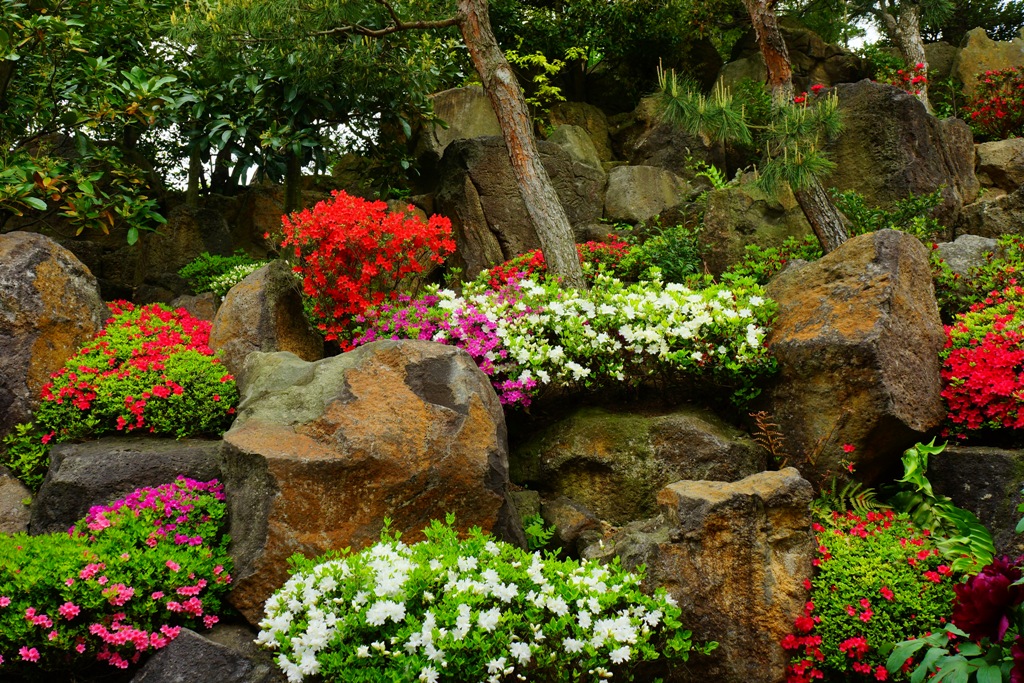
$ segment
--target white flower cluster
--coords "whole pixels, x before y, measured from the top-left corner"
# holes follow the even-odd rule
[[[231,268],[209,281],[209,290],[219,297],[223,298],[229,290],[246,277],[267,264],[262,260],[254,263],[237,265]]]
[[[524,670],[545,680],[579,680],[571,672],[589,672],[599,680],[613,677],[617,665],[654,655],[653,638],[688,639],[681,632],[667,633],[666,618],[679,615],[674,602],[663,591],[651,598],[638,591],[640,578],[619,568],[545,558],[489,539],[478,531],[462,542],[450,525],[434,524],[424,542],[409,546],[389,537],[358,554],[323,562],[298,571],[267,603],[257,643],[279,651],[276,661],[291,683],[319,673],[329,680],[391,681],[395,671],[415,672],[416,681],[479,681],[483,683],[522,680]]]

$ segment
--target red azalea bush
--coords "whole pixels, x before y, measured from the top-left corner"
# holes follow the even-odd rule
[[[432,264],[439,264],[455,250],[450,220],[434,214],[426,223],[415,216],[410,205],[408,213],[389,212],[384,201],[372,202],[334,190],[332,200],[319,202],[312,208],[283,217],[284,238],[280,246],[292,248],[297,264],[294,270],[302,275],[304,293],[312,299],[314,316],[321,321],[318,325],[328,340],[338,339],[347,347],[347,334],[351,321],[369,308],[397,295],[396,287],[400,282],[414,278]]]
[[[994,291],[983,301],[972,306],[967,313],[958,315],[953,325],[946,327],[947,342],[942,353],[943,364],[942,375],[944,386],[942,394],[948,405],[948,418],[952,426],[947,431],[963,438],[965,432],[983,429],[1024,428],[1024,335],[1021,330],[1024,319],[1024,288],[1014,284],[1000,292]]]
[[[222,598],[231,582],[231,561],[223,528],[226,514],[223,487],[216,481],[203,483],[181,478],[172,484],[138,490],[109,506],[95,507],[68,532],[36,536],[0,534],[0,679],[9,680],[14,674],[37,679],[43,670],[64,672],[66,680],[78,680],[78,674],[98,662],[121,669],[139,661],[143,654],[166,647],[183,628],[210,628],[218,622]]]
[[[787,673],[786,683],[809,683],[813,680],[890,680],[880,646],[902,640],[909,634],[918,634],[941,629],[953,598],[953,572],[942,560],[927,531],[921,531],[904,515],[897,515],[890,510],[877,510],[860,514],[849,511],[817,511],[814,525],[818,546],[815,576],[805,585],[811,592],[803,614],[795,623],[795,630],[782,641],[782,646],[793,654]],[[905,679],[905,675],[898,671],[892,678]]]
[[[964,107],[964,111],[977,137],[992,140],[1000,140],[1015,136],[1024,135],[1024,67],[1011,67],[1000,71],[987,71],[979,76],[977,94],[974,100]]]
[[[581,264],[585,266],[584,276],[592,284],[594,275],[602,269],[614,273],[618,265],[630,250],[630,244],[611,234],[606,242],[590,241],[576,245]],[[500,289],[513,280],[518,280],[536,274],[546,274],[547,268],[543,253],[538,249],[518,256],[488,269],[485,276],[489,287],[496,290]]]
[[[928,84],[926,68],[923,63],[918,63],[910,66],[898,69],[893,73],[886,74],[886,80],[889,84],[899,88],[913,95],[920,95],[922,87]]]

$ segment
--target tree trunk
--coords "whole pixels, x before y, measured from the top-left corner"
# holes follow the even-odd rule
[[[198,207],[199,194],[201,181],[203,173],[201,151],[200,147],[197,143],[190,151],[189,156],[188,179],[186,193],[186,204],[193,209]]]
[[[490,26],[487,0],[458,0],[459,29],[499,122],[522,199],[537,231],[549,272],[559,276],[566,287],[583,289],[584,282],[571,226],[548,175],[541,163],[526,105],[511,68],[499,47]]]
[[[799,204],[820,243],[825,254],[831,252],[848,239],[848,234],[842,216],[818,180],[814,179],[809,187],[793,192]]]
[[[4,60],[0,62],[0,109],[6,108],[7,96],[7,92],[16,70],[17,62],[12,60]]]
[[[920,8],[918,4],[908,2],[901,5],[898,16],[894,16],[888,12],[881,11],[880,16],[888,38],[896,45],[907,68],[915,68],[918,63],[923,65],[923,75],[927,74],[928,64],[923,42],[920,32]],[[915,85],[916,96],[924,105],[929,114],[935,113],[928,98],[928,84],[926,80]]]
[[[302,168],[301,157],[290,151],[286,155],[285,198],[285,213],[290,213],[300,209],[302,204]]]
[[[791,65],[786,46],[779,28],[776,14],[768,0],[743,0],[751,20],[761,54],[764,60],[768,76],[768,82],[774,104],[780,105],[792,102],[794,94]]]

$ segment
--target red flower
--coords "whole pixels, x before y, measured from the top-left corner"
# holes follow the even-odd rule
[[[956,595],[952,618],[954,624],[969,634],[973,640],[979,641],[986,637],[994,642],[1002,639],[1009,625],[1008,609],[1024,602],[1024,586],[1012,585],[1021,578],[1021,571],[1004,557],[995,560],[965,583],[953,586]]]

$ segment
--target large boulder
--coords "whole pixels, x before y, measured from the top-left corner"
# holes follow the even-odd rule
[[[592,140],[585,129],[579,126],[567,124],[563,124],[554,129],[547,139],[563,148],[574,161],[603,170],[602,161]]]
[[[207,481],[220,478],[220,442],[216,440],[185,439],[179,440],[149,437],[107,437],[95,441],[58,444],[50,450],[50,468],[31,507],[30,531],[33,535],[64,531],[84,516],[92,506],[108,504],[142,487],[154,487],[173,481],[180,475],[199,481]]]
[[[928,114],[917,98],[895,87],[865,80],[857,83],[844,83],[836,86],[844,128],[840,136],[827,147],[836,168],[825,180],[825,185],[845,190],[854,190],[865,196],[869,205],[887,207],[911,194],[927,194],[942,188],[943,201],[933,214],[944,226],[952,227],[963,205],[975,201],[980,187],[975,175],[973,136],[967,124],[957,119],[940,120]]]
[[[99,331],[109,313],[100,296],[96,280],[91,273],[71,252],[45,236],[23,232],[12,232],[0,236],[0,347],[3,351],[0,355],[0,438],[8,433],[13,425],[27,420],[38,405],[40,390],[51,374],[61,368],[69,357]]]
[[[297,552],[311,557],[331,549],[363,548],[378,539],[385,517],[410,543],[422,538],[421,529],[453,512],[460,528],[479,526],[504,538],[523,543],[522,528],[505,494],[508,483],[506,429],[501,405],[487,378],[463,350],[428,342],[387,340],[370,344],[333,358],[309,364],[288,353],[252,354],[248,361],[237,420],[225,436],[224,478],[231,517],[232,554],[236,564],[236,582],[230,600],[252,624],[260,619],[263,603],[287,578],[287,558]]]
[[[30,510],[26,502],[31,501],[31,493],[24,484],[15,477],[8,468],[0,466],[0,533],[11,534],[28,531],[30,519]]]
[[[778,360],[779,372],[768,395],[769,410],[785,437],[791,461],[815,481],[840,469],[844,443],[857,448],[845,457],[856,463],[857,474],[870,482],[898,464],[901,452],[939,424],[946,415],[941,392],[939,352],[946,341],[934,296],[927,249],[917,238],[891,229],[855,237],[815,263],[790,266],[774,278],[768,286],[768,295],[778,302],[779,310],[766,343]]]
[[[473,277],[487,267],[540,247],[535,227],[521,198],[504,142],[500,137],[482,137],[455,141],[447,147],[439,169],[440,184],[436,194],[436,210],[451,219],[457,246],[456,256],[468,277]],[[569,153],[554,143],[540,141],[538,145],[543,165],[556,190],[578,239],[588,225],[598,222],[604,203],[605,174],[602,170],[574,161]]]
[[[692,183],[696,183],[697,163],[714,163],[719,169],[726,166],[719,147],[711,148],[697,136],[691,135],[682,127],[665,120],[656,99],[648,97],[642,100],[633,112],[617,116],[609,120],[613,149],[618,157],[627,161],[633,166],[652,166],[668,170]]]
[[[686,180],[665,169],[649,166],[630,166],[614,167],[608,175],[608,182],[604,207],[604,217],[607,221],[634,224],[644,223],[666,211],[678,207],[694,197],[696,193]]]
[[[733,481],[766,469],[766,452],[751,439],[707,410],[686,406],[666,412],[638,412],[612,411],[600,408],[584,408],[538,433],[514,451],[510,458],[512,479],[518,484],[526,484],[552,497],[566,496],[612,524],[622,524],[651,516],[655,513],[657,492],[665,485],[681,479],[709,479]]]
[[[998,238],[1004,235],[1020,234],[1024,220],[1024,185],[1012,193],[983,199],[965,207],[957,223],[957,233],[977,235],[992,238]]]
[[[1017,508],[1024,500],[1024,451],[985,447],[970,447],[950,445],[941,453],[930,457],[927,476],[936,494],[949,496],[957,506],[973,512],[992,534],[997,553],[1014,557],[1024,554],[1024,538],[1015,532],[1015,527],[1022,514]]]
[[[684,670],[672,672],[668,681],[717,681],[723,683],[777,683],[783,680],[789,657],[779,644],[802,611],[808,595],[803,582],[811,577],[814,546],[809,505],[813,496],[813,488],[793,467],[780,471],[762,472],[733,483],[709,481],[681,481],[668,485],[658,493],[659,518],[629,526],[584,550],[584,557],[603,559],[619,557],[627,568],[646,565],[645,586],[663,587],[680,603],[682,623],[695,634],[695,639],[717,641],[720,645],[709,658],[692,658]]]
[[[255,271],[229,290],[213,321],[210,336],[210,347],[221,352],[222,363],[238,378],[242,376],[246,356],[255,351],[267,352],[288,351],[307,361],[319,360],[324,354],[323,338],[310,324],[304,312],[300,286],[287,263],[282,260],[276,260]]]
[[[443,123],[430,123],[420,133],[417,145],[417,156],[428,155],[435,162],[442,157],[447,146],[455,140],[462,140],[485,136],[500,136],[502,132],[496,115],[486,94],[481,86],[470,86],[445,90],[431,96],[434,115]]]
[[[1024,184],[1024,138],[1011,138],[1005,140],[983,143],[976,146],[977,161],[976,166],[976,173],[982,186],[988,188],[997,188],[1009,193],[1015,191]]]
[[[578,126],[587,132],[601,161],[610,161],[614,159],[611,142],[607,117],[601,109],[591,104],[580,102],[560,102],[553,105],[549,112],[549,120],[551,125],[557,127],[564,125]]]
[[[273,661],[269,653],[258,651],[252,642],[253,636],[247,629],[235,626],[218,626],[205,636],[188,629],[182,629],[179,634],[171,643],[148,659],[132,679],[130,683],[193,683],[197,681],[216,681],[220,683],[284,683],[287,679]]]
[[[939,256],[954,273],[964,276],[968,274],[971,269],[984,265],[988,260],[989,255],[1001,251],[997,240],[970,234],[965,234],[958,237],[952,242],[938,243],[937,248]]]
[[[756,187],[749,175],[743,178],[741,184],[711,191],[708,195],[703,228],[698,235],[708,269],[716,276],[745,257],[745,246],[753,244],[763,247],[779,247],[789,237],[801,238],[812,233],[810,225],[791,191],[787,188],[774,195],[767,194]]]
[[[952,67],[952,74],[963,83],[963,93],[969,101],[978,94],[978,85],[980,78],[984,78],[984,72],[990,70],[996,71],[1011,67],[1024,65],[1024,35],[1009,41],[994,41],[989,38],[984,28],[977,27],[966,33],[962,46]]]

